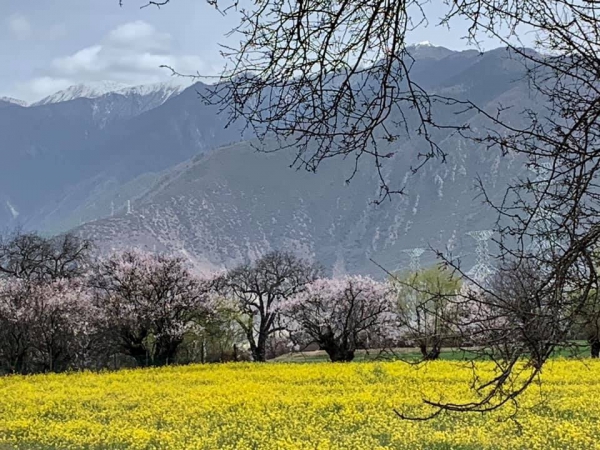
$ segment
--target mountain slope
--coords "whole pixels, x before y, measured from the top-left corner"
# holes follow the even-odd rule
[[[251,259],[270,249],[290,249],[317,259],[331,270],[382,274],[371,258],[393,271],[407,265],[409,257],[403,250],[431,246],[462,255],[466,265],[473,264],[475,240],[465,233],[490,227],[496,216],[483,207],[474,181],[477,176],[498,196],[510,179],[524,173],[523,165],[510,155],[504,158],[444,130],[432,128],[432,135],[448,155],[446,164],[434,159],[413,175],[418,156],[430,150],[419,136],[407,136],[393,143],[380,142],[381,154],[394,153],[394,157],[386,161],[382,171],[393,189],[406,188],[405,194],[375,207],[373,201],[379,198],[379,181],[371,160],[361,159],[358,173],[347,186],[345,181],[353,171],[353,161],[326,160],[316,174],[288,169],[294,155],[284,152],[256,153],[239,123],[229,124],[214,106],[206,106],[197,96],[208,87],[200,83],[175,95],[158,87],[101,93],[93,98],[78,98],[25,108],[0,102],[0,134],[6,137],[0,148],[0,196],[0,227],[20,223],[49,233],[76,227],[79,233],[94,238],[105,252],[114,247],[140,246],[183,254],[208,271]],[[514,105],[509,120],[521,120],[517,112],[534,103],[528,96],[527,85],[521,81],[524,70],[501,49],[482,54],[472,51],[458,52],[422,44],[414,48],[413,80],[434,93],[470,98],[481,106]],[[457,106],[439,107],[433,115],[446,123],[468,123],[473,131],[487,126],[471,111],[457,115]],[[410,108],[405,109],[409,129],[415,129],[419,119]],[[431,252],[422,255],[422,265],[435,262]],[[400,111],[394,111],[389,121],[401,120]]]
[[[103,250],[136,246],[181,254],[195,262],[199,269],[209,271],[231,266],[272,249],[288,249],[318,260],[335,273],[354,272],[385,276],[372,259],[389,270],[407,269],[410,257],[403,251],[416,247],[437,249],[459,257],[467,270],[476,262],[476,242],[467,232],[491,228],[497,216],[483,204],[475,179],[481,179],[492,197],[499,199],[508,183],[516,177],[527,175],[523,162],[512,155],[503,156],[446,131],[434,130],[438,143],[448,154],[446,161],[432,160],[414,174],[411,169],[428,147],[417,135],[395,143],[380,142],[380,153],[394,152],[395,156],[384,163],[383,172],[393,189],[405,187],[405,193],[377,206],[372,202],[379,198],[379,180],[370,160],[361,160],[358,172],[348,185],[344,183],[353,170],[353,161],[337,159],[324,162],[316,174],[288,169],[294,155],[286,152],[256,153],[249,143],[241,142],[192,159],[156,177],[151,188],[135,199],[129,212],[122,210],[112,217],[87,223],[77,229],[79,233],[94,238]],[[418,60],[414,68],[439,91],[467,96],[488,109],[500,104],[516,105],[515,112],[536,104],[528,95],[527,85],[520,81],[521,67],[506,59],[506,53],[497,51],[482,55],[466,52]],[[436,111],[437,116],[467,123],[475,130],[486,128],[486,123],[472,111],[454,118],[456,110],[451,109]],[[421,265],[433,264],[436,260],[432,250],[421,255]],[[486,90],[478,73],[493,80],[495,85]],[[408,122],[412,124],[416,118],[408,116]],[[510,120],[520,120],[517,113]]]
[[[344,182],[353,169],[352,162],[325,164],[316,174],[288,169],[291,155],[284,153],[256,153],[246,142],[222,148],[204,157],[197,157],[163,175],[147,193],[136,200],[130,212],[88,223],[77,229],[81,234],[95,239],[100,247],[106,249],[136,246],[181,254],[193,260],[199,269],[209,271],[254,258],[272,249],[288,249],[320,261],[331,270],[385,275],[370,261],[371,257],[391,271],[407,266],[408,258],[402,251],[414,247],[433,247],[461,253],[466,264],[474,263],[474,241],[465,232],[491,227],[494,217],[477,199],[474,177],[479,175],[491,186],[503,184],[523,168],[511,158],[499,158],[491,152],[481,152],[464,141],[451,138],[446,144],[457,146],[444,165],[436,160],[414,175],[409,168],[418,150],[409,144],[403,146],[385,168],[388,176],[409,186],[407,193],[379,206],[372,204],[378,195],[378,180],[367,160],[348,186]],[[436,261],[432,252],[422,256],[423,265]]]
[[[164,170],[200,152],[208,151],[231,141],[240,139],[241,131],[234,128],[225,131],[225,117],[217,114],[217,108],[204,105],[197,97],[197,91],[206,88],[201,83],[165,100],[166,91],[158,89],[138,89],[127,97],[117,93],[110,93],[94,99],[84,98],[23,108],[11,104],[0,110],[0,135],[4,136],[0,150],[0,228],[11,227],[18,223],[26,227],[49,231],[64,230],[85,221],[109,215],[112,202],[117,202],[117,210],[126,200],[120,199],[118,190],[139,177]],[[142,93],[150,103],[141,103],[139,97]],[[108,192],[114,192],[114,198],[106,199]],[[13,214],[9,202],[19,214]],[[108,186],[109,191],[104,191],[102,186]],[[161,105],[152,103],[153,99]]]

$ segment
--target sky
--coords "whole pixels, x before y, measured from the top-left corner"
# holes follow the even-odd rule
[[[148,0],[123,0],[123,6],[119,6],[119,0],[0,0],[0,96],[8,96],[31,102],[75,84],[103,81],[112,81],[130,85],[148,84],[172,79],[167,69],[161,69],[159,65],[169,65],[181,73],[211,75],[217,75],[224,65],[219,53],[219,44],[234,43],[225,34],[236,25],[239,18],[234,11],[224,16],[203,0],[175,0],[160,9],[155,7],[139,8]],[[431,25],[413,32],[410,37],[412,42],[427,41],[453,49],[464,49],[467,45],[461,38],[463,29],[459,25],[449,30]],[[434,1],[427,7],[432,17],[440,16]]]

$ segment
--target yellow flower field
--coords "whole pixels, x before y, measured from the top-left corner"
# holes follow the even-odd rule
[[[428,422],[405,422],[394,416],[394,407],[406,412],[421,410],[423,395],[451,400],[465,398],[472,373],[453,362],[438,362],[416,369],[403,363],[303,364],[238,364],[191,366],[97,374],[44,375],[27,377],[15,376],[0,379],[0,449],[18,448],[27,449],[263,449],[519,449],[600,449],[600,362],[560,361],[551,362],[544,371],[542,389],[534,386],[523,399],[516,423],[505,419],[507,412],[484,415],[444,415]]]

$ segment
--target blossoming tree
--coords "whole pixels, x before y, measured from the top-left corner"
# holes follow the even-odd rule
[[[92,280],[97,305],[104,313],[106,329],[111,330],[117,348],[123,353],[134,358],[139,365],[162,365],[172,363],[187,331],[196,324],[193,320],[194,314],[202,314],[209,309],[209,304],[206,286],[189,272],[183,260],[179,258],[134,251],[128,251],[117,254],[99,263]]]
[[[319,279],[308,285],[306,289],[287,301],[282,308],[282,313],[291,320],[288,324],[293,340],[304,344],[317,343],[321,349],[326,351],[332,361],[353,361],[356,349],[364,348],[369,337],[389,337],[397,331],[397,318],[395,312],[395,296],[390,283],[379,282],[365,276],[348,276],[343,278]]]
[[[86,286],[82,279],[58,279],[48,282],[37,282],[14,278],[0,280],[0,360],[5,370],[12,373],[53,372],[85,367],[87,360],[87,356],[94,330],[92,319],[95,315]]]

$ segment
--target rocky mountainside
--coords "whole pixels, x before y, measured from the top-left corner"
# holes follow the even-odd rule
[[[177,167],[156,180],[154,187],[133,202],[129,210],[115,216],[83,225],[77,232],[93,238],[105,249],[140,247],[181,254],[192,259],[200,270],[209,271],[251,259],[271,249],[289,249],[319,261],[336,273],[357,272],[384,275],[370,260],[371,258],[391,270],[407,267],[410,257],[402,251],[416,247],[443,249],[463,258],[467,266],[474,263],[475,241],[465,233],[490,227],[495,217],[482,205],[474,181],[475,176],[482,176],[491,189],[505,183],[508,177],[520,171],[521,165],[511,157],[501,158],[491,153],[482,152],[458,138],[446,143],[457,147],[445,163],[433,162],[414,175],[409,167],[417,152],[407,144],[386,167],[387,176],[410,187],[405,194],[377,206],[373,202],[378,196],[378,180],[367,161],[349,185],[344,182],[352,170],[352,164],[327,163],[317,174],[289,169],[290,156],[283,153],[258,154],[246,143],[225,147],[206,156],[199,156]],[[435,261],[433,252],[425,252],[420,259],[423,266]]]
[[[491,227],[496,216],[483,206],[475,181],[478,176],[494,195],[501,195],[508,180],[526,173],[522,161],[477,147],[458,136],[439,131],[436,138],[449,155],[445,163],[434,159],[415,174],[411,169],[424,149],[424,143],[414,136],[394,143],[380,143],[396,155],[385,163],[384,173],[393,188],[406,187],[406,193],[377,206],[372,202],[378,198],[379,184],[371,161],[361,161],[360,170],[349,184],[344,183],[353,169],[351,161],[332,160],[325,162],[315,174],[288,168],[294,156],[288,152],[256,153],[238,123],[225,129],[226,117],[200,101],[196,92],[207,88],[200,83],[179,93],[160,93],[150,108],[107,108],[101,122],[94,115],[94,102],[123,97],[131,101],[133,94],[123,95],[121,89],[91,98],[78,98],[24,108],[13,104],[0,110],[0,134],[9,136],[0,148],[0,159],[9,163],[0,167],[0,225],[10,226],[17,223],[44,231],[57,231],[76,227],[77,233],[94,238],[101,250],[138,246],[185,255],[201,270],[211,271],[251,259],[271,249],[290,249],[320,261],[333,272],[359,272],[383,275],[371,259],[393,271],[407,266],[411,257],[404,251],[417,247],[442,249],[460,257],[468,268],[475,263],[475,240],[466,233]],[[481,105],[512,104],[518,112],[531,101],[526,84],[522,82],[523,68],[500,49],[481,54],[474,51],[457,52],[420,43],[412,51],[415,61],[413,79],[431,92],[468,97]],[[468,120],[474,130],[485,126],[477,116],[464,114],[459,120]],[[434,262],[433,252],[425,251],[419,259],[423,266]],[[454,120],[454,110],[440,112],[440,116]]]

